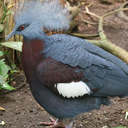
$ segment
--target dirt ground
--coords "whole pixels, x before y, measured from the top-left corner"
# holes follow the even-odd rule
[[[23,87],[13,92],[4,94],[0,94],[0,106],[6,109],[6,111],[0,111],[0,122],[4,120],[6,124],[3,126],[0,125],[0,128],[45,128],[45,126],[39,126],[38,127],[37,122],[44,121],[49,121],[49,119],[50,115],[42,108],[37,104],[32,95],[30,91],[28,83],[27,85],[26,83]],[[90,112],[81,114],[77,117],[76,118],[74,122],[74,127],[77,128],[110,128],[118,126],[128,126],[128,119],[125,119],[125,112],[128,111],[128,98],[123,98],[121,99],[117,97],[111,99],[112,103],[111,106],[101,106],[101,110],[94,110]],[[104,26],[104,30],[109,40],[123,48],[127,50],[128,52],[128,22],[125,21],[121,19],[115,14],[110,16],[105,19],[106,24]],[[122,3],[122,1],[121,0],[117,0],[112,2],[112,0],[107,0],[111,2],[102,2],[104,3],[100,2],[105,0],[89,0],[85,3],[93,3],[93,6],[90,7],[90,10],[98,15],[102,15],[111,11],[118,8]],[[80,15],[78,17],[79,21],[79,25],[77,31],[77,32],[87,34],[96,34],[97,32],[97,25],[88,25],[82,22],[81,23],[81,19]],[[12,84],[16,87],[22,84],[24,80],[24,75],[22,71],[21,73],[17,75]],[[83,12],[81,11],[84,11],[85,5],[81,5],[80,8],[81,9],[80,13],[82,15],[83,19],[93,22],[97,22],[97,19],[94,18],[87,15]]]

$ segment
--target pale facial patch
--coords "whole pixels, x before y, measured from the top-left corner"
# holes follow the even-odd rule
[[[74,81],[70,83],[59,83],[53,86],[56,87],[60,95],[64,96],[62,97],[73,98],[85,95],[86,94],[90,94],[91,92],[91,91],[87,85],[83,82],[82,81],[78,82],[74,82]]]

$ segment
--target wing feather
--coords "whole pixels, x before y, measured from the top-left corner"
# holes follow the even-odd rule
[[[43,54],[44,52],[46,58],[51,58],[47,65],[43,63],[45,62],[41,62],[38,66],[38,73],[40,78],[48,86],[52,84],[53,85],[59,83],[65,83],[75,81],[81,81],[85,82],[88,87],[89,87],[91,91],[96,92],[91,94],[91,95],[96,96],[105,96],[124,95],[128,90],[128,85],[127,87],[128,79],[128,65],[118,58],[111,54],[98,47],[93,45],[86,41],[79,38],[67,35],[61,34],[63,35],[57,35],[57,34],[49,37],[51,41],[51,45],[45,46],[47,47],[43,50]],[[51,64],[51,59],[55,63]],[[49,69],[49,65],[51,65],[51,66]]]
[[[53,41],[53,45],[50,45],[50,49],[48,46],[46,49],[45,48],[43,52],[46,53],[46,56],[50,56],[51,57],[57,61],[61,62],[65,64],[67,64],[73,67],[78,66],[82,67],[80,68],[85,68],[91,65],[97,65],[102,67],[106,67],[111,69],[113,64],[114,64],[121,68],[124,72],[128,74],[128,65],[124,62],[115,56],[94,45],[84,40],[77,37],[75,37],[63,34],[61,35],[55,34],[57,35],[54,35],[50,36],[51,40]],[[71,58],[73,59],[70,59]]]

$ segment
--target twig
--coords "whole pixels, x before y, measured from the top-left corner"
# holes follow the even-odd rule
[[[95,23],[82,19],[82,21],[88,24],[95,25],[99,24],[97,23]]]
[[[128,10],[128,8],[124,8],[115,10],[105,14],[101,16],[99,16],[89,11],[88,7],[86,5],[86,13],[95,17],[99,19],[98,31],[99,33],[100,40],[90,40],[92,41],[88,40],[88,41],[98,46],[111,53],[118,57],[127,63],[128,63],[128,52],[114,44],[109,41],[104,33],[103,26],[105,16],[106,17],[120,11]]]
[[[92,40],[84,39],[87,41],[97,46],[101,47],[102,40]]]
[[[70,7],[70,4],[68,2],[69,6],[68,4],[69,8],[70,12],[71,12],[70,17],[70,19],[74,20],[70,23],[70,30],[65,32],[66,33],[70,34],[73,29],[77,26],[78,26],[78,21],[75,20],[75,18],[79,13],[79,5],[76,7]]]
[[[77,16],[79,12],[79,8],[77,7],[70,7],[71,15],[70,14],[71,19],[73,19]]]
[[[0,21],[1,24],[3,24],[4,20],[9,14],[7,14],[9,10],[14,6],[12,5],[11,5],[6,9],[2,2],[0,0],[0,4],[3,8],[3,16],[1,20]]]
[[[104,18],[115,13],[120,11],[124,11],[128,10],[128,8],[120,8],[122,9],[117,9],[108,13],[105,14],[101,17],[105,17]]]
[[[123,11],[119,11],[121,12],[117,12],[119,13],[117,14],[119,18],[120,17],[121,19],[125,19],[123,20],[128,21],[128,16],[126,15],[125,14]],[[128,6],[128,1],[124,3],[119,7],[119,9],[123,9],[127,4]]]
[[[82,18],[82,16],[83,15],[79,14],[81,18],[82,21],[87,24],[94,25],[98,25],[98,23],[94,23],[86,20]],[[111,25],[108,26],[110,26],[117,30],[117,28],[115,26]],[[107,24],[107,22],[104,22],[104,24]]]
[[[81,14],[79,14],[81,18],[82,21],[88,24],[95,25],[99,24],[98,23],[94,23],[89,21],[84,20]]]
[[[86,12],[85,10],[86,13],[95,17],[99,19],[101,17],[97,15],[96,14],[89,11],[88,6],[85,6]]]
[[[100,35],[98,34],[93,35],[85,34],[74,33],[70,33],[70,35],[75,36],[81,37],[84,38],[97,37]]]
[[[104,15],[100,17],[98,30],[100,33],[99,34],[101,39],[107,39],[105,34],[102,32],[104,32],[103,29],[103,22],[104,18],[117,12],[121,11],[128,10],[128,8],[124,8],[122,9],[118,9],[105,14]]]

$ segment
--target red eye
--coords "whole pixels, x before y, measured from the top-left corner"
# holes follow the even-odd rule
[[[22,30],[26,27],[23,25],[21,25],[20,28]]]

